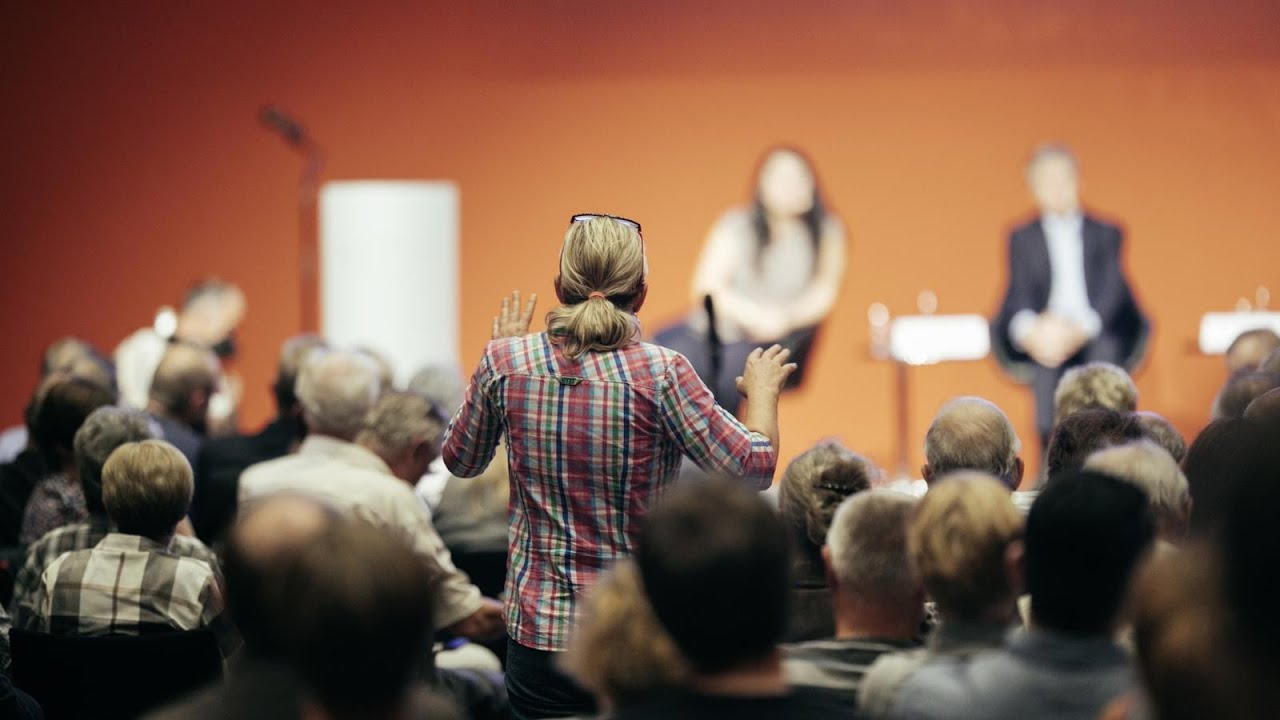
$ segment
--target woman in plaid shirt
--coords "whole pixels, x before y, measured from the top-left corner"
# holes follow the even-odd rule
[[[521,312],[518,293],[506,302],[462,406],[446,431],[442,457],[452,474],[471,478],[486,469],[504,432],[510,468],[509,547],[505,610],[509,634],[507,686],[516,717],[555,717],[592,713],[592,698],[555,669],[555,655],[563,650],[580,596],[616,559],[630,555],[638,523],[662,490],[675,479],[684,455],[708,472],[739,477],[757,489],[766,489],[772,481],[778,449],[777,398],[784,381],[796,369],[783,348],[757,349],[748,359],[737,387],[746,398],[745,423],[720,407],[683,355],[639,340],[638,312],[647,295],[647,264],[639,223],[605,215],[575,215],[566,234],[555,284],[561,306],[547,314],[547,332],[526,336],[536,297]]]

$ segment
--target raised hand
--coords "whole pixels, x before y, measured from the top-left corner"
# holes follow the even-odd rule
[[[794,363],[787,363],[792,351],[775,344],[767,350],[759,348],[752,351],[746,362],[743,375],[736,378],[737,388],[742,395],[748,398],[772,395],[776,397],[781,391],[787,379],[799,367]]]
[[[496,340],[502,338],[523,336],[528,334],[533,314],[537,301],[537,294],[531,294],[522,312],[521,297],[519,290],[514,290],[510,297],[503,297],[499,314],[493,318],[492,331],[492,339]]]

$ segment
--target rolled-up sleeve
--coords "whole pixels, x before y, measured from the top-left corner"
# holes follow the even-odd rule
[[[487,349],[469,384],[463,403],[446,430],[441,453],[444,464],[453,475],[465,478],[476,477],[484,471],[492,459],[501,436],[502,424],[501,415],[490,394],[496,379],[490,354],[492,344]]]
[[[766,436],[750,431],[739,421],[716,403],[712,394],[683,355],[674,354],[665,374],[666,381],[660,389],[661,412],[666,431],[684,453],[706,472],[716,472],[742,478],[759,490],[768,488],[772,481],[777,461],[774,449]]]

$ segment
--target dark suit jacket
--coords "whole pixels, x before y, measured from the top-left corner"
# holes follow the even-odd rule
[[[195,466],[197,480],[191,515],[198,538],[211,545],[220,541],[233,518],[236,510],[239,477],[244,470],[252,464],[284,456],[290,452],[300,430],[293,423],[277,418],[255,434],[208,439],[202,446],[199,459]]]
[[[1112,361],[1130,370],[1141,361],[1150,324],[1136,302],[1121,266],[1122,231],[1118,228],[1085,214],[1082,229],[1085,277],[1090,303],[1101,319],[1102,327],[1099,339],[1111,342],[1119,349]],[[1029,356],[1014,347],[1009,337],[1009,326],[1014,316],[1021,310],[1044,311],[1048,304],[1052,274],[1047,242],[1039,217],[1013,230],[1009,242],[1009,285],[998,315],[991,325],[993,349],[1002,366],[1020,381],[1028,383],[1036,365]]]

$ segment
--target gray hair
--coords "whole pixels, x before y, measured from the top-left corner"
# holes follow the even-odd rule
[[[1068,370],[1059,381],[1054,394],[1055,416],[1054,424],[1061,422],[1064,418],[1079,411],[1094,408],[1107,409],[1122,413],[1130,413],[1137,409],[1138,391],[1132,377],[1120,366],[1110,363],[1098,361],[1088,363]]]
[[[1180,463],[1186,455],[1187,445],[1184,437],[1166,418],[1153,411],[1139,411],[1133,414],[1148,436],[1169,453],[1175,461]]]
[[[304,412],[304,418],[309,431],[346,440],[353,440],[362,427],[366,416],[376,403],[381,391],[380,369],[366,354],[356,351],[315,351],[308,358],[299,376],[295,392]]]
[[[1139,440],[1122,445],[1103,449],[1091,454],[1084,464],[1084,469],[1098,471],[1129,483],[1139,488],[1147,495],[1150,506],[1163,528],[1168,526],[1179,527],[1185,525],[1189,508],[1190,491],[1187,479],[1172,456],[1164,449],[1150,440]]]
[[[908,603],[919,588],[919,581],[912,568],[907,549],[908,523],[917,501],[914,497],[886,489],[873,489],[851,496],[839,506],[826,539],[832,570],[842,588],[858,595],[893,603]]]
[[[90,512],[103,512],[101,505],[101,481],[102,469],[108,457],[123,444],[156,438],[157,433],[148,417],[139,410],[118,406],[103,406],[89,415],[74,436],[73,447],[80,480]]]
[[[1053,158],[1062,158],[1067,160],[1078,175],[1079,171],[1079,162],[1073,150],[1063,142],[1046,142],[1035,147],[1028,158],[1025,169],[1026,179],[1030,181],[1035,170],[1043,161]]]
[[[384,394],[368,414],[356,441],[380,455],[396,455],[424,440],[433,442],[440,439],[445,427],[445,421],[430,400],[416,393],[393,391]]]
[[[419,370],[409,381],[407,389],[427,397],[445,416],[450,416],[462,406],[465,388],[462,372],[454,365],[429,365]]]
[[[1006,414],[997,406],[982,398],[969,396],[953,399],[940,408],[926,434],[924,447],[927,463],[935,476],[960,470],[973,470],[991,474],[1010,485],[1017,481],[1017,461],[1021,443],[1013,426]]]

